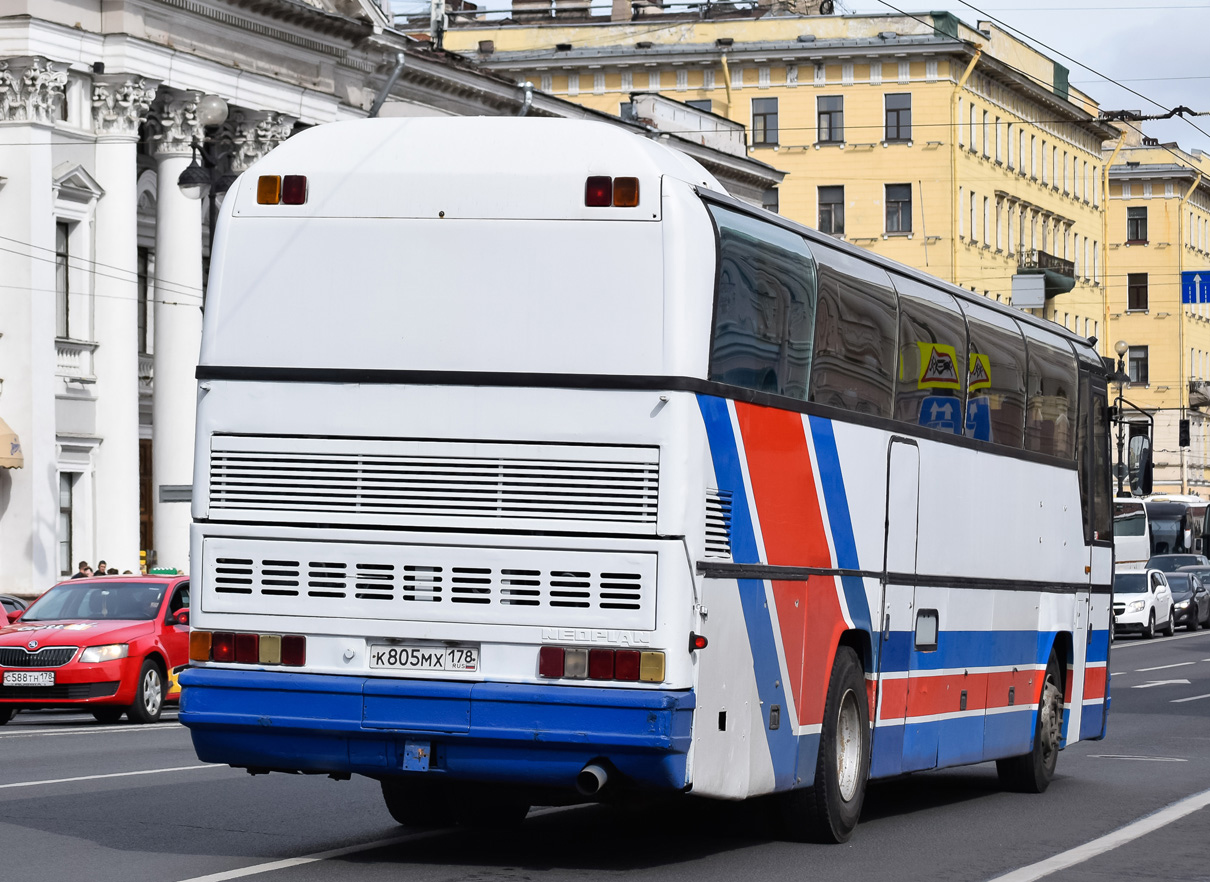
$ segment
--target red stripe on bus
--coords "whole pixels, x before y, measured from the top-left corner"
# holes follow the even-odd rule
[[[1084,692],[1084,699],[1103,699],[1106,695],[1106,667],[1087,667],[1085,671]]]

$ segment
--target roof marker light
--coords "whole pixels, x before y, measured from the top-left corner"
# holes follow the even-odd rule
[[[257,191],[257,204],[278,204],[281,200],[281,177],[274,175],[263,175],[258,178]]]
[[[585,195],[585,205],[589,207],[610,207],[613,203],[613,181],[611,177],[605,176],[591,176],[587,179]]]
[[[613,180],[613,206],[618,207],[635,207],[639,205],[639,179],[634,177],[618,177]]]

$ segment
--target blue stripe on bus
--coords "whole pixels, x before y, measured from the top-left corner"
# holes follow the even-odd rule
[[[850,510],[831,420],[812,416],[809,420],[825,502],[827,507],[837,567],[841,569],[862,570],[857,552]],[[854,627],[867,633],[872,633],[871,617],[863,578],[845,575],[841,580],[846,602]],[[873,654],[871,670],[878,670],[878,641],[871,640]]]
[[[762,708],[763,727],[773,765],[776,789],[781,790],[795,786],[798,746],[791,726],[785,724],[777,729],[769,729],[767,717],[771,706],[790,707],[784,690],[772,620],[768,611],[764,581],[743,579],[736,581],[751,649],[755,677]],[[737,563],[761,563],[727,399],[698,394],[697,398],[704,421],[718,488],[732,492],[731,546],[732,558]],[[813,759],[808,780],[814,780]]]
[[[1109,644],[1109,630],[1095,630],[1089,634],[1086,657],[1087,662],[1107,662],[1108,658]]]
[[[913,662],[913,671],[1043,664],[1048,661],[1050,649],[1058,633],[1010,630],[964,631],[941,630],[938,635],[937,650],[928,652],[914,652],[914,631],[891,631],[884,642],[882,674],[908,670],[909,660]]]

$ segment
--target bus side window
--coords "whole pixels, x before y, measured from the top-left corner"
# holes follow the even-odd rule
[[[884,270],[822,243],[813,243],[812,248],[819,266],[819,305],[815,331],[814,361],[812,369],[810,401],[864,414],[888,417],[892,414],[898,317],[897,297]]]
[[[718,233],[718,275],[709,380],[805,400],[811,368],[816,302],[816,275],[811,253],[801,235],[733,211],[710,205]]]
[[[1025,420],[1025,449],[1043,454],[1072,459],[1076,412],[1077,368],[1074,354],[1066,341],[1024,323],[1020,323],[1027,342],[1027,396]]]
[[[1114,516],[1111,485],[1109,435],[1109,418],[1106,385],[1103,380],[1095,380],[1091,385],[1090,425],[1092,434],[1091,443],[1093,458],[1092,472],[1093,494],[1093,524],[1094,538],[1101,541],[1112,541],[1114,532]]]
[[[964,303],[969,336],[968,391],[966,418],[966,436],[990,442],[1021,449],[1023,443],[1025,400],[1025,344],[1016,321],[978,303]]]
[[[951,295],[902,276],[892,276],[899,297],[900,313],[894,417],[905,422],[959,435],[963,434],[965,412],[967,332],[961,309]]]

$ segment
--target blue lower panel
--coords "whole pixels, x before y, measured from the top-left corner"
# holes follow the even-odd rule
[[[1088,704],[1083,707],[1081,719],[1080,734],[1081,740],[1100,740],[1104,734],[1105,713],[1103,704]]]
[[[1036,723],[1036,708],[1026,707],[1010,712],[990,714],[986,717],[984,741],[984,757],[989,760],[1021,755],[1030,751],[1033,745],[1033,736]]]
[[[382,775],[402,771],[406,743],[424,740],[432,745],[430,773],[466,780],[572,787],[577,773],[590,761],[606,758],[624,778],[639,786],[678,790],[686,786],[686,755],[690,747],[694,693],[518,684],[369,679],[308,674],[191,669],[182,674],[181,722],[190,728],[196,751],[203,761],[273,769]]]

